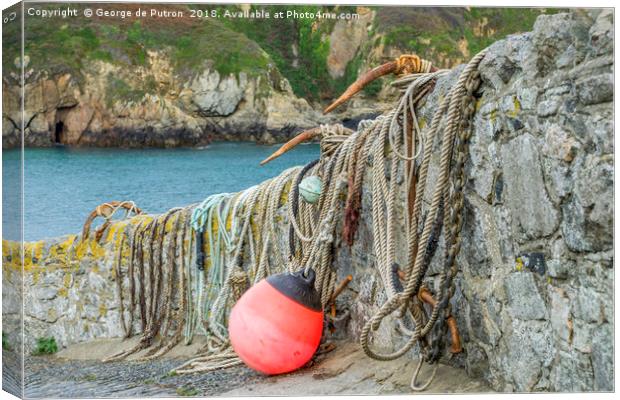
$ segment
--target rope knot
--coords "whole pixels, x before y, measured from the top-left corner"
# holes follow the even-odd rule
[[[104,207],[107,208],[110,206],[106,203],[103,203],[105,204],[98,205],[95,210],[97,216],[105,216],[104,211]]]
[[[319,136],[321,137],[320,143],[321,155],[323,157],[327,157],[333,154],[338,147],[353,134],[353,131],[340,124],[328,125],[321,124],[320,127],[320,132]]]
[[[430,72],[432,65],[430,61],[422,59],[416,54],[406,54],[400,56],[395,60],[396,64],[396,68],[394,72],[398,76],[420,73],[426,73]]]
[[[229,278],[229,282],[231,286],[233,294],[233,298],[235,302],[242,296],[249,287],[249,281],[247,275],[243,270],[239,268],[235,268],[235,269],[231,274]]]

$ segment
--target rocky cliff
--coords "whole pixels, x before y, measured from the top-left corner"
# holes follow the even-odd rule
[[[84,60],[79,72],[65,72],[57,74],[38,71],[34,60],[27,58],[26,63],[29,73],[25,88],[26,95],[24,113],[26,146],[50,146],[54,144],[107,147],[166,147],[207,145],[214,137],[223,140],[251,140],[259,142],[278,142],[290,135],[328,120],[303,100],[294,95],[287,80],[274,69],[252,75],[242,71],[237,74],[222,75],[207,61],[194,76],[183,78],[176,75],[166,52],[148,51],[146,55],[148,66],[132,67],[117,65],[101,60]],[[4,111],[3,118],[3,142],[6,148],[19,144],[18,128],[21,122],[19,86],[7,78],[3,87]],[[299,116],[293,123],[291,115]]]
[[[210,140],[247,140],[270,143],[282,141],[302,129],[337,120],[352,126],[361,118],[371,116],[387,108],[398,93],[382,80],[370,86],[348,106],[328,118],[321,115],[322,108],[342,91],[362,72],[400,54],[415,51],[443,68],[456,65],[490,43],[510,33],[530,30],[536,15],[550,10],[507,9],[296,6],[218,6],[219,13],[266,10],[273,14],[279,11],[324,12],[354,16],[347,18],[287,18],[274,23],[270,20],[246,18],[196,18],[198,6],[156,5],[157,10],[184,14],[182,18],[108,18],[96,15],[89,19],[41,18],[25,15],[25,112],[25,146],[50,146],[56,143],[77,146],[169,147],[206,145]],[[21,70],[19,24],[8,24],[3,31],[3,144],[5,148],[17,146],[20,140],[19,129],[21,124],[19,75]],[[113,5],[102,5],[103,10],[117,10]],[[134,13],[139,6],[128,6]]]
[[[480,67],[482,83],[466,167],[465,212],[453,308],[466,352],[449,361],[501,391],[613,391],[613,382],[613,236],[613,11],[600,10],[591,13],[579,12],[539,17],[531,33],[516,35],[492,45]],[[3,318],[11,340],[18,340],[21,290],[23,278],[27,347],[38,337],[53,335],[61,345],[103,337],[121,336],[118,306],[115,297],[114,267],[116,250],[123,230],[130,229],[144,216],[110,225],[99,244],[92,239],[83,243],[77,235],[25,245],[23,277],[20,272],[18,243],[3,242]],[[355,243],[351,248],[337,241],[334,265],[340,278],[350,273],[355,277],[338,302],[338,310],[350,310],[350,318],[341,322],[336,334],[356,341],[365,322],[385,299],[377,270],[373,266],[370,192],[363,190],[362,217]],[[441,79],[418,112],[421,123],[427,122],[458,75],[460,67]],[[387,320],[375,335],[386,346],[402,343],[403,338]],[[431,264],[430,276],[436,278],[440,265]],[[284,237],[286,216],[276,225]]]

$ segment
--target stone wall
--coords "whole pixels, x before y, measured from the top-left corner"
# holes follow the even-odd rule
[[[463,234],[470,239],[460,258],[463,276],[461,282],[464,296],[463,319],[469,333],[468,353],[479,357],[468,357],[469,368],[474,369],[488,361],[488,378],[495,387],[518,390],[609,390],[613,389],[613,198],[613,14],[607,10],[593,15],[575,13],[539,18],[532,33],[494,44],[481,68],[485,91],[475,121],[476,129],[472,140],[467,215]]]
[[[613,14],[609,9],[590,13],[574,13],[540,17],[531,33],[512,36],[493,45],[480,66],[482,82],[466,169],[464,225],[453,307],[466,351],[450,361],[465,368],[470,376],[483,377],[497,391],[574,391],[613,390],[613,107]],[[55,336],[61,345],[95,338],[120,336],[113,269],[116,247],[122,231],[144,216],[114,224],[105,232],[100,245],[92,240],[83,243],[74,235],[51,241],[25,244],[25,305],[27,343],[39,336]],[[351,273],[355,278],[339,301],[339,310],[349,309],[351,317],[339,334],[356,340],[364,323],[385,299],[378,274],[373,266],[370,193],[364,190],[362,220],[354,245],[350,249],[337,240],[334,266],[341,277]],[[424,126],[462,68],[439,80],[418,114]],[[4,273],[3,296],[11,296],[11,277],[18,276],[19,264],[9,258],[14,244],[3,242]],[[380,345],[396,345],[404,340],[387,320],[376,335]],[[442,266],[438,256],[430,267],[430,285]],[[442,239],[437,254],[443,254]]]
[[[33,349],[37,338],[53,336],[58,344],[63,347],[72,343],[77,343],[99,338],[118,337],[122,335],[120,324],[114,271],[115,249],[128,225],[137,224],[145,216],[112,224],[106,231],[100,242],[91,238],[83,243],[80,235],[69,235],[58,238],[36,242],[24,243],[24,275],[20,274],[19,242],[3,241],[3,312],[4,330],[12,343],[21,330],[13,323],[19,315],[21,304],[16,301],[22,294],[22,278],[25,291],[23,295],[25,322],[25,333],[24,338],[25,352],[29,354]]]
[[[539,17],[532,33],[513,36],[492,45],[480,68],[482,83],[466,169],[465,210],[462,247],[458,260],[457,292],[453,304],[467,355],[457,357],[453,362],[463,365],[471,376],[483,376],[496,390],[517,391],[549,391],[613,390],[613,106],[613,14],[607,10],[593,14],[575,13]],[[352,333],[358,334],[364,322],[384,299],[376,298],[378,274],[370,271],[371,279],[355,280],[358,299],[353,306]],[[372,256],[367,253],[371,226],[366,218],[358,241],[337,266],[346,269],[352,258],[353,272],[359,274],[359,266],[372,264]],[[422,124],[431,120],[434,109],[458,75],[460,68],[439,83],[420,112]],[[382,327],[381,333],[395,344],[403,340],[395,333],[386,333]],[[365,193],[364,207],[370,208],[370,195]],[[429,270],[438,272],[441,266],[434,262]]]

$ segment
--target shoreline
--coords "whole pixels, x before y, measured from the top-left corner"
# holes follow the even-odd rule
[[[305,124],[301,126],[287,126],[280,129],[269,129],[254,131],[237,130],[228,128],[212,132],[185,130],[172,131],[168,130],[166,134],[150,132],[148,128],[131,130],[121,128],[111,129],[101,132],[84,132],[76,143],[63,143],[54,141],[54,133],[50,131],[36,134],[30,133],[26,136],[24,145],[24,149],[62,147],[80,149],[86,148],[99,149],[109,148],[126,149],[175,149],[180,148],[194,149],[204,147],[214,143],[253,143],[264,146],[283,144],[306,129],[310,129],[310,125]],[[342,124],[344,127],[355,130],[361,120],[377,118],[382,112],[369,112],[363,111],[352,116],[346,111],[336,117],[332,123]],[[2,150],[21,149],[21,141],[13,136],[5,135],[2,139]],[[317,121],[313,128],[321,125],[322,121]]]

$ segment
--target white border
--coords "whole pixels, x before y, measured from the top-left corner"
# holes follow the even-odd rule
[[[486,0],[452,1],[443,0],[425,1],[411,1],[353,0],[329,1],[322,0],[302,1],[298,0],[242,1],[221,0],[217,1],[181,1],[177,0],[165,1],[123,1],[114,0],[110,1],[66,1],[60,3],[152,3],[202,3],[206,4],[241,3],[274,4],[332,4],[355,5],[377,5],[386,6],[390,5],[407,6],[471,6],[494,7],[542,7],[575,8],[614,7],[614,1],[596,0],[581,1],[569,0],[562,1],[554,0],[538,1],[524,0],[520,1],[508,0],[499,2]],[[586,395],[588,399],[602,399],[615,398],[614,394],[586,393],[562,394],[550,393],[544,395],[545,399],[583,399]],[[543,395],[539,393],[535,394],[497,394],[458,395],[459,399],[468,400],[475,400],[499,396],[503,399],[513,399]],[[455,395],[426,395],[422,394],[415,397],[421,399],[428,398],[439,399],[448,398]],[[409,395],[381,395],[379,399],[398,399],[409,398]],[[615,324],[618,319],[618,309],[615,297],[614,306],[615,313],[614,320],[614,339],[618,339]],[[1,9],[4,9],[16,3],[15,1],[5,0],[0,0]],[[615,180],[614,178],[614,215],[620,201],[616,195]],[[619,123],[617,104],[614,101],[614,124]],[[5,392],[0,392],[0,399],[10,398],[14,399],[15,397]],[[617,367],[618,353],[617,346],[615,346],[614,367]],[[619,230],[614,222],[614,246]],[[615,388],[618,388],[619,376],[614,370]],[[360,396],[338,396],[338,399],[354,399]],[[618,41],[614,32],[614,51],[617,51]],[[614,253],[614,262],[617,258],[619,251],[615,246]],[[282,399],[279,397],[261,397],[261,399]],[[25,3],[45,3],[41,1],[32,1],[26,0]],[[1,172],[2,166],[0,161],[0,187],[2,183]],[[311,398],[327,398],[327,396],[314,396]],[[617,160],[618,151],[614,148],[614,154]],[[289,399],[303,399],[303,397],[291,397]],[[255,397],[242,397],[241,400]],[[614,62],[614,77],[616,67]],[[0,225],[2,220],[0,212]],[[363,396],[369,398],[374,396]]]

